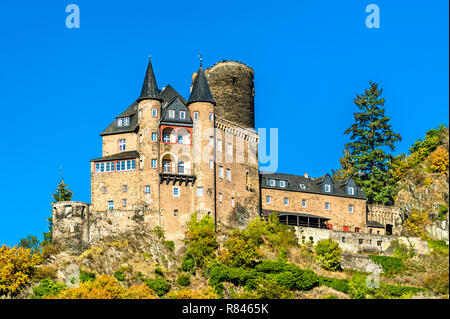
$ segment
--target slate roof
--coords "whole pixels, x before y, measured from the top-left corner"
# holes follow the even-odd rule
[[[91,162],[110,161],[117,160],[128,159],[139,158],[140,156],[138,152],[134,150],[132,151],[128,151],[122,152],[115,154],[103,157],[90,160]]]
[[[367,227],[382,228],[384,229],[386,227],[380,223],[376,221],[367,221],[366,225]]]
[[[324,220],[329,220],[330,218],[325,217],[316,215],[301,213],[293,212],[281,211],[273,210],[269,210],[263,209],[263,214],[264,216],[271,215],[276,212],[278,216],[282,216],[287,215],[303,217],[316,218]]]
[[[216,105],[216,103],[213,98],[203,69],[201,65],[198,71],[196,78],[195,77],[189,100],[188,99],[187,105],[194,102],[208,102],[213,104]]]
[[[136,131],[138,127],[138,114],[137,116],[138,104],[136,100],[135,102],[130,105],[125,111],[118,116],[116,118],[104,131],[100,133],[101,136],[113,134],[132,132]],[[130,124],[127,126],[117,127],[116,123],[116,119],[120,117],[124,117],[129,115],[130,119]]]
[[[360,187],[355,186],[355,195],[349,195],[346,191],[345,185],[348,183],[348,180],[333,181],[332,177],[329,179],[333,182],[332,192],[325,192],[323,189],[322,184],[327,174],[317,178],[308,177],[296,175],[277,173],[266,173],[260,172],[261,180],[261,188],[294,191],[299,192],[320,194],[334,196],[348,197],[350,198],[367,199],[363,191]],[[267,179],[282,180],[286,181],[286,186],[282,187],[277,184],[273,186],[268,185]],[[305,185],[305,189],[301,188],[301,184]]]
[[[170,125],[177,125],[193,127],[193,123],[191,118],[190,113],[186,106],[181,100],[178,96],[175,96],[171,102],[163,108],[161,118],[161,124]],[[174,110],[175,118],[169,118],[169,110]],[[185,111],[185,119],[180,118],[180,111]]]
[[[144,99],[151,99],[162,100],[160,96],[160,92],[158,88],[151,61],[150,57],[149,60],[148,65],[141,92],[140,96],[137,100],[137,103],[138,102]]]
[[[164,107],[165,106],[171,102],[175,97],[178,97],[182,102],[185,106],[187,103],[187,102],[173,87],[169,84],[168,83],[166,87],[164,87],[164,88],[160,95],[163,100],[162,106]]]

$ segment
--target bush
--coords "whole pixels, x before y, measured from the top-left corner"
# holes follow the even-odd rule
[[[42,299],[44,296],[55,295],[59,294],[62,290],[66,289],[66,287],[64,284],[56,282],[55,284],[51,278],[47,278],[42,280],[38,286],[32,288],[33,292],[33,294],[29,297],[32,299]]]
[[[318,241],[315,247],[315,252],[316,254],[315,259],[323,268],[327,270],[334,271],[338,270],[340,267],[341,250],[338,243],[334,242],[331,238],[327,239],[323,239]]]
[[[413,211],[404,224],[404,228],[407,234],[414,237],[419,237],[425,240],[429,239],[429,234],[426,228],[430,223],[428,217],[428,213],[424,211],[413,210]]]
[[[186,272],[196,273],[195,272],[195,260],[191,253],[186,253],[183,258],[182,263],[181,269]]]
[[[175,248],[175,245],[173,241],[169,241],[165,240],[163,243],[166,247],[168,249],[173,252]]]
[[[163,271],[160,267],[156,267],[154,271],[155,273],[156,274],[162,277],[164,277],[164,273]]]
[[[428,247],[434,251],[440,253],[448,254],[449,252],[449,245],[443,240],[429,240],[428,243]]]
[[[309,290],[313,288],[319,284],[319,278],[313,271],[309,270],[306,270],[302,271],[300,276],[301,277],[297,278],[296,284],[296,288],[300,290]]]
[[[386,285],[386,289],[389,294],[390,295],[394,297],[401,297],[401,296],[410,294],[411,296],[416,293],[420,292],[425,291],[425,289],[416,287],[406,286],[390,285]]]
[[[56,267],[52,266],[44,266],[40,267],[35,267],[33,270],[33,276],[32,274],[33,279],[41,280],[43,279],[50,278],[54,280],[57,278],[57,271]]]
[[[348,292],[353,299],[366,299],[370,291],[366,284],[366,279],[364,276],[357,274],[349,281],[348,286]]]
[[[90,282],[94,281],[96,277],[95,273],[91,273],[81,270],[80,271],[80,282],[82,283],[86,282]]]
[[[387,256],[370,255],[371,260],[378,265],[382,267],[383,271],[386,276],[391,276],[395,274],[399,274],[402,273],[405,268],[405,266],[400,258]]]
[[[430,159],[431,163],[430,167],[434,172],[438,172],[439,173],[444,174],[448,171],[449,167],[449,154],[447,150],[441,147],[438,147],[432,154],[431,152]]]
[[[170,289],[170,284],[163,278],[159,276],[158,275],[155,279],[145,280],[144,281],[148,286],[150,288],[160,297],[167,293]]]
[[[425,278],[424,283],[425,287],[429,289],[435,293],[440,295],[449,294],[449,277],[448,272],[442,272],[444,273],[436,274],[432,275]]]
[[[119,281],[122,282],[126,280],[126,278],[124,274],[123,275],[123,270],[120,269],[118,270],[114,273],[114,277]]]
[[[177,279],[177,284],[184,287],[189,286],[191,282],[190,283],[190,278],[189,274],[180,274]]]
[[[349,280],[345,279],[341,279],[329,278],[320,276],[319,279],[319,284],[325,286],[327,286],[336,290],[340,291],[344,293],[348,293],[349,289],[348,282],[349,284]]]
[[[441,222],[442,221],[446,219],[446,216],[448,212],[448,206],[444,204],[443,203],[440,207],[440,209],[438,213],[438,218]]]
[[[249,268],[253,267],[257,259],[260,255],[257,250],[257,247],[252,244],[252,241],[249,241],[242,237],[242,235],[235,234],[235,235],[228,239],[224,244],[225,249],[221,251],[219,257],[219,261],[228,266],[233,267],[238,267]]]
[[[194,291],[187,289],[180,290],[176,291],[172,291],[168,293],[167,298],[170,299],[218,299],[219,297],[212,287],[209,287],[206,289],[198,291]]]

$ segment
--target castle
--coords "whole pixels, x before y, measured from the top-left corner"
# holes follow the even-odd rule
[[[200,216],[207,214],[213,217],[218,230],[244,226],[253,218],[276,213],[282,223],[289,225],[382,235],[386,233],[386,223],[370,218],[364,193],[351,178],[344,180],[334,180],[329,174],[316,178],[276,173],[269,174],[258,171],[258,134],[254,127],[254,70],[242,63],[231,61],[222,61],[204,71],[201,62],[198,71],[193,74],[190,96],[187,102],[170,84],[159,90],[151,61],[149,60],[140,96],[102,132],[102,157],[91,159],[91,204],[76,202],[54,203],[54,240],[69,241],[79,250],[109,233],[129,228],[136,222],[142,222],[151,227],[159,226],[164,229],[166,238],[179,242],[183,240],[187,223],[195,211]],[[66,223],[67,217],[72,217],[72,223]]]

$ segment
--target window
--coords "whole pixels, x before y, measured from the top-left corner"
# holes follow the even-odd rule
[[[116,126],[118,127],[122,127],[123,125],[123,118],[118,118],[116,121]]]
[[[151,190],[151,189],[150,185],[146,185],[145,188],[145,194],[150,194]]]
[[[307,201],[306,200],[302,200],[302,207],[304,207],[304,209],[307,205]]]
[[[124,126],[128,126],[130,123],[130,117],[124,117],[123,120],[123,124]]]
[[[139,120],[142,119],[142,110],[139,110]]]
[[[194,112],[193,114],[193,118],[194,120],[198,120],[199,114],[199,112]]]
[[[170,135],[168,134],[163,134],[163,142],[166,143],[170,143]]]
[[[227,181],[231,181],[231,170],[230,169],[226,169],[226,177]]]
[[[123,188],[123,192],[127,192],[127,185],[123,185],[122,190]]]
[[[300,184],[300,188],[302,189],[306,189],[306,186],[304,184]]]
[[[380,246],[381,248],[382,242],[383,241],[377,241],[377,246]]]
[[[116,170],[118,171],[135,170],[135,161],[134,159],[132,160],[128,160],[118,161],[116,166]]]
[[[218,152],[222,152],[222,141],[223,140],[219,139],[217,141],[217,150]]]
[[[343,242],[345,242],[345,237],[342,237],[341,240]]]
[[[209,118],[212,122],[213,118],[213,113],[210,112],[209,114]]]
[[[352,213],[354,212],[354,206],[353,205],[349,205],[349,212]]]
[[[350,231],[350,227],[348,226],[343,226],[343,231]]]
[[[107,188],[105,187],[102,188],[102,193],[105,194],[106,194],[107,190]]]
[[[178,211],[176,208],[174,211],[174,216],[178,216]]]
[[[180,191],[179,187],[173,187],[173,196],[179,197],[178,196],[180,195]]]
[[[235,201],[234,198],[231,198],[231,205],[234,209],[235,205]]]
[[[214,140],[213,136],[210,136],[209,138],[209,142],[210,146],[213,146],[214,144]]]
[[[185,111],[181,111],[179,112],[180,118],[181,119],[185,119]]]
[[[171,162],[166,160],[164,161],[163,162],[163,172],[166,173],[170,173],[171,169]]]
[[[219,202],[222,203],[222,193],[219,193]]]
[[[110,172],[114,172],[115,170],[115,162],[101,162],[95,164],[95,172],[97,173]]]
[[[156,159],[152,159],[151,162],[151,168],[157,168],[157,160]]]
[[[203,187],[198,187],[197,190],[197,197],[203,197]]]
[[[175,111],[173,110],[169,110],[169,118],[175,118]]]
[[[151,135],[151,140],[154,142],[158,141],[157,140],[157,133],[156,132],[152,132]]]
[[[223,167],[221,166],[219,166],[219,178],[223,179]]]
[[[348,194],[350,195],[354,195],[354,187],[348,187]]]
[[[327,184],[325,184],[325,192],[331,192],[331,185]]]
[[[325,203],[325,208],[326,210],[330,210],[330,203],[328,202]]]
[[[114,208],[114,202],[112,201],[108,201],[108,210],[113,210]]]
[[[371,229],[369,229],[369,233],[372,234],[373,232],[373,230]]]
[[[123,199],[122,204],[123,207],[126,207],[127,205],[127,199]]]
[[[184,168],[185,165],[183,161],[179,161],[178,164],[178,173],[180,174],[184,174],[185,170],[184,171],[185,166]]]
[[[355,228],[355,232],[359,233],[360,232],[360,228],[356,227]]]
[[[286,184],[285,181],[280,181],[280,187],[285,187]]]
[[[266,196],[266,203],[270,204],[271,202],[271,196]]]
[[[377,235],[381,234],[380,233],[380,231],[377,231]]]
[[[229,155],[233,155],[232,143],[231,145],[231,143],[227,143],[227,154]]]
[[[362,245],[364,241],[363,239],[358,239],[359,243],[359,245]]]
[[[211,158],[211,160],[209,160],[209,167],[210,169],[214,169],[214,162]]]
[[[152,117],[157,117],[157,109],[152,109]]]
[[[179,144],[183,144],[184,142],[184,140],[182,135],[178,135],[177,139],[177,143]]]
[[[284,198],[284,202],[285,206],[289,206],[289,198]]]
[[[126,147],[126,140],[124,139],[119,139],[119,151],[125,151]]]
[[[275,186],[275,180],[271,179],[270,180],[269,178],[268,183],[270,186]]]

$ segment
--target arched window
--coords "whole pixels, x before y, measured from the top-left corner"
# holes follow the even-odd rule
[[[180,128],[177,133],[178,134],[177,139],[177,143],[180,144],[190,144],[190,133],[187,129],[183,128]]]
[[[184,163],[183,161],[179,161],[178,164],[178,173],[180,174],[184,174],[184,167],[185,169]]]

